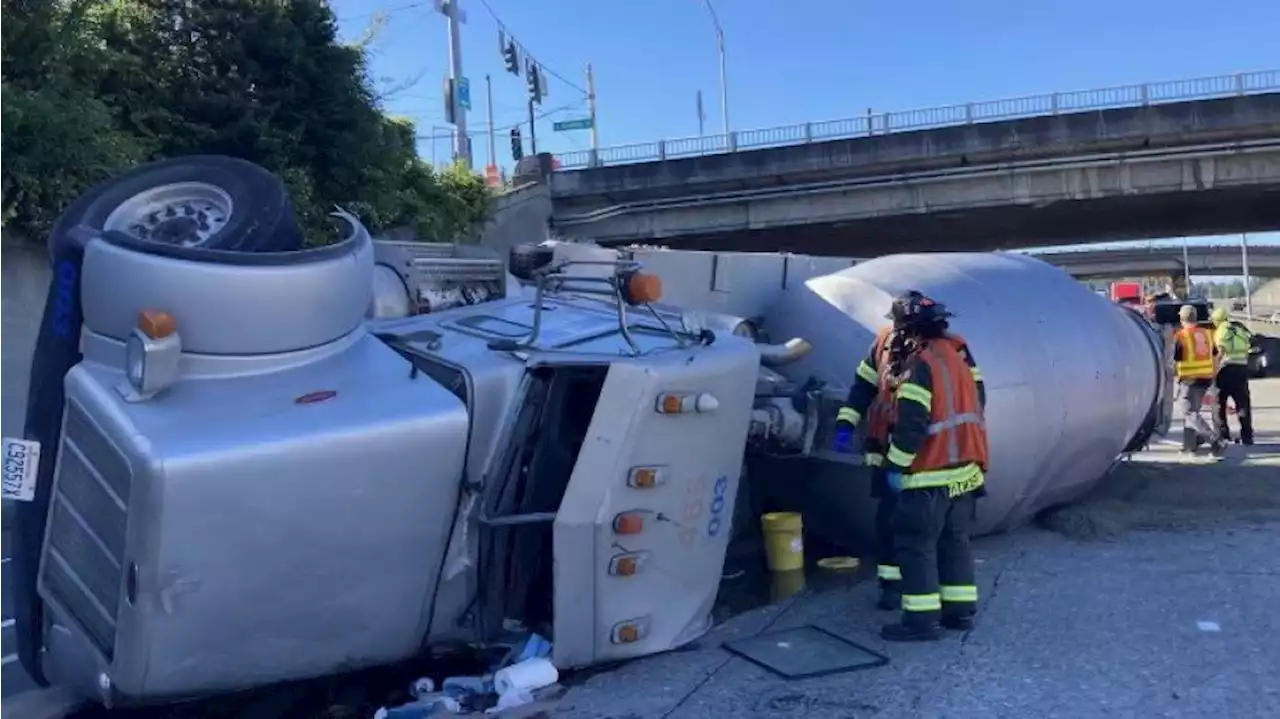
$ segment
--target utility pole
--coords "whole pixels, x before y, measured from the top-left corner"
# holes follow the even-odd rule
[[[1250,288],[1250,272],[1248,260],[1248,237],[1247,233],[1242,233],[1241,238],[1242,264],[1242,269],[1245,297],[1245,305],[1246,317],[1249,321],[1253,321],[1252,304],[1252,300]]]
[[[589,62],[586,67],[586,76],[588,95],[589,114],[591,123],[590,130],[590,162],[591,166],[597,165],[598,147],[598,141],[596,99],[593,70],[592,66]]]
[[[528,118],[530,129],[530,156],[536,156],[538,154],[536,140],[535,115],[535,99],[531,96],[528,101]]]
[[[1186,286],[1186,298],[1182,299],[1189,299],[1192,295],[1192,277],[1190,269],[1189,254],[1189,250],[1187,238],[1184,235],[1182,248],[1183,252],[1184,271],[1184,275]]]
[[[702,91],[698,89],[696,96],[696,109],[698,121],[699,135],[701,137],[705,136],[704,126],[705,118]]]
[[[712,19],[716,35],[719,65],[719,71],[723,132],[727,139],[730,131],[726,71],[726,62],[723,30],[719,22],[717,13],[709,0],[702,0]]]
[[[462,71],[462,57],[460,43],[460,29],[465,20],[465,16],[459,8],[459,0],[435,0],[435,6],[438,11],[445,15],[448,21],[448,46],[452,92],[448,102],[452,105],[455,129],[453,155],[455,162],[462,162],[469,168],[471,164],[470,144],[466,119],[466,110],[460,101],[459,85],[465,81]]]
[[[486,74],[485,79],[486,83],[488,135],[488,159],[487,166],[496,166],[495,130],[494,123],[494,108],[492,94],[491,76]]]

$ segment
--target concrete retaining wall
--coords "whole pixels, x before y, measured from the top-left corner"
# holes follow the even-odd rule
[[[0,332],[0,363],[2,367],[2,382],[0,386],[0,415],[3,436],[22,436],[30,363],[43,310],[49,277],[49,258],[43,246],[34,246],[12,239],[6,232],[0,242],[0,263],[2,267],[2,280],[0,284],[0,306],[3,316],[2,332]]]
[[[0,263],[2,270],[0,281],[0,306],[3,316],[0,328],[0,422],[2,435],[22,437],[25,421],[25,410],[31,359],[43,311],[49,278],[49,258],[43,246],[33,246],[19,241],[7,232],[0,232]],[[9,502],[4,502],[3,520],[6,525],[9,519]]]
[[[480,234],[480,244],[504,252],[517,243],[538,243],[548,238],[549,222],[552,212],[552,204],[547,184],[543,182],[532,182],[495,197],[491,216]]]

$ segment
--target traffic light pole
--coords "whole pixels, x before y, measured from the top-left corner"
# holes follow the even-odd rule
[[[594,167],[598,161],[598,142],[596,100],[594,78],[592,65],[588,63],[586,69],[586,76],[588,95],[588,100],[589,114],[591,123],[590,130],[590,165]]]
[[[455,130],[453,155],[455,162],[462,162],[468,167],[472,165],[466,118],[466,110],[459,101],[457,87],[463,80],[461,51],[460,46],[460,30],[462,18],[458,4],[459,0],[446,0],[440,8],[448,20],[449,36],[448,49],[449,53],[451,74],[453,81],[453,91],[449,100],[453,108]]]
[[[536,141],[535,116],[535,100],[531,96],[528,101],[528,119],[530,127],[530,154],[535,157],[538,153]]]
[[[493,110],[492,88],[490,75],[486,74],[485,79],[486,83],[487,105],[488,141],[488,166],[497,166],[495,140],[495,132]]]

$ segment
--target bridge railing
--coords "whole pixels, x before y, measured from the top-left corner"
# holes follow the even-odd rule
[[[871,113],[858,117],[704,136],[673,139],[557,154],[559,169],[564,170],[674,159],[801,144],[826,140],[846,139],[897,132],[1094,110],[1141,106],[1181,101],[1251,94],[1280,90],[1280,70],[1265,70],[1227,75],[1040,95],[897,112]]]

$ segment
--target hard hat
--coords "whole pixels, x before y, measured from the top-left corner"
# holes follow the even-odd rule
[[[917,327],[940,322],[954,315],[943,305],[915,290],[910,290],[895,298],[888,313],[885,318],[893,320],[894,326],[899,328],[910,327]]]
[[[1221,307],[1219,307],[1213,310],[1211,317],[1212,322],[1216,325],[1224,323],[1228,320],[1228,313],[1226,309]]]
[[[1179,310],[1179,318],[1183,321],[1193,322],[1197,320],[1197,309],[1192,305],[1182,305]]]

